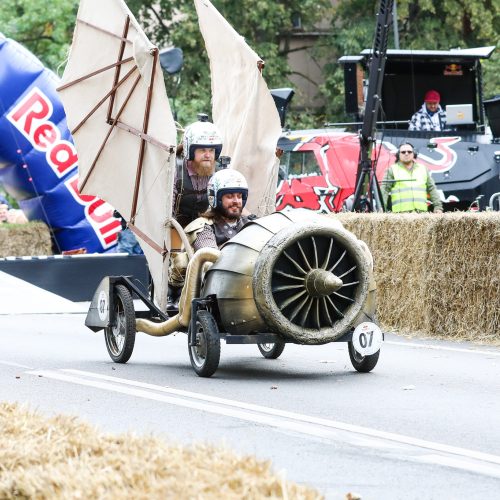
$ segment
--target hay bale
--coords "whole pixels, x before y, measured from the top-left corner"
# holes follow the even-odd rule
[[[48,226],[44,223],[39,221],[36,221],[25,224],[0,224],[0,257],[6,257],[13,256],[18,257],[22,256],[45,255],[53,255],[51,235]]]
[[[384,329],[442,337],[500,344],[500,214],[496,212],[468,213],[457,212],[441,214],[335,214],[348,230],[367,243],[373,253],[377,286],[378,318]]]
[[[492,341],[500,341],[500,214],[496,212],[458,214],[453,213],[435,219],[429,245],[429,254],[433,264],[427,277],[428,298],[426,307],[429,318],[427,330],[433,335],[469,340]]]
[[[0,498],[35,498],[41,500],[88,498],[111,499],[120,498],[153,499],[173,498],[180,499],[201,498],[206,499],[283,498],[311,500],[323,498],[316,490],[286,481],[272,472],[269,462],[259,461],[252,457],[240,457],[223,449],[200,446],[183,447],[169,444],[155,437],[140,437],[128,434],[114,436],[104,434],[73,417],[59,416],[48,419],[9,403],[0,403],[0,427],[2,431],[2,446],[0,450]]]

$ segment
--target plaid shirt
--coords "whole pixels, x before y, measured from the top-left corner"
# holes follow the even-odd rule
[[[426,107],[425,102],[420,109],[413,115],[410,121],[409,128],[410,131],[441,131],[445,129],[446,123],[446,114],[444,110],[439,105],[437,112],[432,116],[428,113]]]

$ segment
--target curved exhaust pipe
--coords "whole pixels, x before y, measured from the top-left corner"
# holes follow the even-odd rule
[[[201,277],[206,263],[213,263],[220,257],[220,250],[212,248],[202,248],[195,252],[187,267],[185,284],[179,302],[179,311],[176,315],[164,322],[158,323],[141,318],[136,318],[136,330],[157,337],[166,336],[176,331],[183,330],[189,325],[191,314],[192,300],[200,295]]]

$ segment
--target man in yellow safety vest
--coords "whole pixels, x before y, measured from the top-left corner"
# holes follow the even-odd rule
[[[415,161],[417,156],[413,146],[409,143],[402,143],[399,148],[396,158],[396,163],[389,167],[385,173],[382,183],[381,189],[386,208],[390,197],[392,212],[400,213],[405,212],[428,212],[428,199],[432,205],[434,213],[442,213],[443,207],[436,186],[426,166]]]

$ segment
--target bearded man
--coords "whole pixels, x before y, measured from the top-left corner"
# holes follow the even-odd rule
[[[178,152],[177,170],[174,182],[173,203],[173,216],[183,228],[208,208],[207,193],[208,181],[215,171],[216,161],[219,157],[223,146],[220,132],[214,124],[208,121],[208,115],[200,114],[198,121],[186,127],[183,138],[182,145]]]
[[[225,169],[215,173],[210,180],[207,187],[207,194],[209,209],[184,229],[190,243],[195,251],[204,247],[219,248],[231,238],[237,234],[247,222],[256,217],[252,216],[243,216],[242,212],[248,197],[248,185],[244,176],[238,171],[231,169]]]

